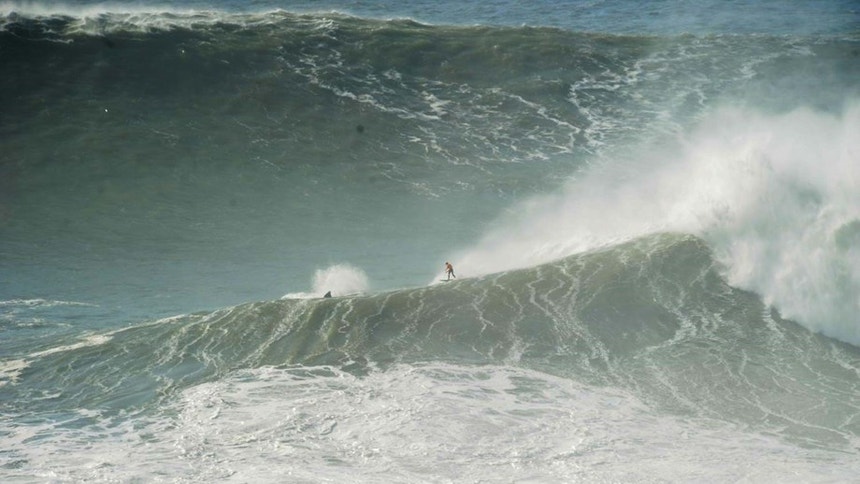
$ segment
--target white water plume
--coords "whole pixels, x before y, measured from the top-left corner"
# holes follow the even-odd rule
[[[314,273],[311,292],[290,293],[282,297],[286,299],[305,299],[322,297],[329,293],[335,297],[363,293],[369,291],[369,283],[367,275],[363,270],[349,264],[335,264],[323,269],[317,269]]]
[[[860,308],[860,103],[852,102],[839,115],[803,109],[780,115],[767,115],[740,108],[725,108],[715,112],[671,147],[643,147],[634,161],[600,169],[569,183],[560,193],[534,198],[512,209],[475,247],[454,258],[462,274],[477,275],[539,264],[572,254],[661,231],[692,233],[707,241],[726,270],[730,284],[758,292],[765,301],[812,330],[855,344],[860,344],[860,326],[856,325]]]

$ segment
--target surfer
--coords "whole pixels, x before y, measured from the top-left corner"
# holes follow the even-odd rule
[[[450,263],[446,261],[445,264],[445,269],[447,277],[446,281],[447,280],[450,280],[451,276],[452,277],[456,278],[453,267]]]

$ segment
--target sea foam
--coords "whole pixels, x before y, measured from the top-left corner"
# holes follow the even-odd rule
[[[817,332],[854,344],[860,344],[856,316],[860,311],[860,159],[860,102],[849,102],[841,113],[823,113],[804,108],[781,114],[765,114],[738,107],[723,107],[706,116],[692,131],[668,144],[641,147],[629,161],[612,163],[571,181],[559,193],[533,198],[511,209],[476,246],[452,257],[461,273],[484,274],[539,264],[565,256],[660,231],[692,233],[706,240],[725,267],[725,275],[732,285],[757,292],[784,315]]]

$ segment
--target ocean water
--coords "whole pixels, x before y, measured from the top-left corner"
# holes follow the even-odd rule
[[[188,1],[178,2],[0,2],[0,482],[277,482],[851,482],[860,472],[860,1],[694,1],[254,1]],[[457,278],[444,282],[444,262],[452,262]]]

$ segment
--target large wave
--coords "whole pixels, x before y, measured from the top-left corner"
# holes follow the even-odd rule
[[[88,7],[15,2],[0,4],[0,215],[0,272],[14,276],[0,301],[0,406],[10,450],[2,467],[13,480],[49,476],[74,480],[141,479],[169,475],[189,479],[281,477],[416,481],[433,476],[479,476],[512,463],[523,479],[604,480],[696,476],[722,459],[739,461],[720,472],[729,480],[766,476],[788,458],[799,476],[851,476],[860,435],[856,315],[860,234],[857,191],[858,112],[858,78],[855,38],[817,36],[818,25],[784,35],[673,35],[649,20],[659,33],[611,35],[570,28],[428,25],[408,20],[377,20],[332,13],[236,13],[102,5]],[[458,280],[424,285],[445,259],[455,263]],[[638,14],[640,2],[618,2]]]
[[[676,231],[695,234],[707,241],[725,267],[729,283],[758,292],[785,315],[816,331],[860,345],[860,295],[860,129],[860,104],[851,101],[838,115],[802,109],[779,115],[769,115],[742,108],[724,108],[711,115],[670,147],[642,146],[635,154],[635,160],[619,163],[573,180],[560,193],[534,198],[511,210],[479,244],[456,257],[463,272],[481,274],[544,263],[553,259],[661,231]]]
[[[750,425],[785,427],[780,434],[819,445],[838,446],[851,442],[858,430],[851,422],[852,395],[841,390],[856,383],[856,375],[849,362],[857,358],[857,349],[811,333],[770,311],[754,294],[734,289],[723,280],[707,246],[698,238],[676,234],[659,234],[576,255],[549,264],[433,286],[368,295],[327,299],[284,300],[247,304],[209,314],[191,315],[115,331],[106,337],[35,354],[14,361],[12,385],[5,385],[1,402],[13,409],[23,404],[33,411],[54,409],[61,400],[70,408],[98,409],[104,417],[136,408],[141,412],[191,386],[220,379],[241,370],[267,367],[326,366],[359,375],[394,365],[445,362],[470,365],[502,364],[531,369],[589,384],[627,388],[649,404],[675,412],[718,418]],[[822,401],[837,412],[824,415],[810,414],[800,402]]]

